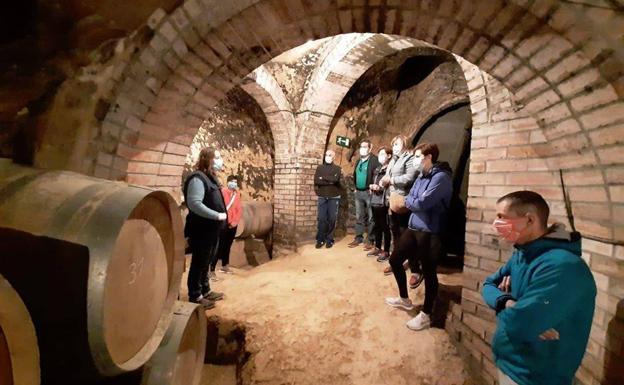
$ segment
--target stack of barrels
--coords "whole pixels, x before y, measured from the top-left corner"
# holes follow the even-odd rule
[[[16,165],[0,159],[0,305],[0,385],[62,385],[99,383],[106,377],[109,384],[115,384],[114,378],[125,373],[139,373],[135,383],[146,385],[175,384],[196,385],[200,379],[205,347],[206,320],[203,310],[195,305],[176,302],[184,263],[184,245],[181,216],[174,200],[168,193],[63,171],[43,171]]]

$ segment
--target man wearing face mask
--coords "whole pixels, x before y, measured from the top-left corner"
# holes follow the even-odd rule
[[[240,194],[238,190],[238,178],[235,174],[227,177],[227,186],[221,189],[224,200],[226,204],[227,216],[227,226],[222,232],[220,236],[216,256],[213,260],[210,267],[210,276],[216,278],[215,272],[217,263],[221,259],[221,265],[220,272],[228,274],[232,273],[229,267],[229,260],[232,243],[236,235],[237,227],[242,215],[242,211]]]
[[[359,154],[360,156],[356,164],[353,172],[353,176],[355,187],[355,205],[356,213],[355,238],[348,246],[352,248],[356,247],[364,242],[364,232],[368,233],[364,250],[367,251],[373,249],[374,236],[371,234],[373,225],[370,201],[369,186],[374,183],[374,171],[379,166],[379,162],[376,156],[372,153],[372,144],[370,140],[366,139],[360,142]]]
[[[189,301],[200,304],[207,309],[215,307],[215,301],[223,298],[223,294],[211,290],[208,277],[209,266],[216,254],[217,250],[219,235],[227,223],[226,207],[216,173],[223,170],[223,161],[219,151],[212,148],[203,148],[200,152],[194,171],[186,178],[183,189],[186,204],[189,210],[186,219],[184,234],[188,239],[192,254],[191,264],[188,277],[188,282]]]
[[[314,183],[315,191],[318,197],[317,208],[317,222],[316,249],[320,248],[324,245],[328,248],[332,247],[334,243],[334,233],[339,204],[341,196],[341,168],[334,164],[335,152],[332,150],[326,150],[323,164],[318,166],[315,173]]]
[[[596,288],[592,273],[581,257],[580,234],[567,232],[564,225],[558,224],[548,227],[549,206],[540,195],[531,191],[517,191],[501,197],[496,204],[497,218],[492,224],[501,239],[514,245],[514,251],[508,262],[484,281],[482,294],[485,302],[497,312],[497,328],[492,341],[492,347],[501,385],[570,385],[584,355],[592,323],[595,304]]]

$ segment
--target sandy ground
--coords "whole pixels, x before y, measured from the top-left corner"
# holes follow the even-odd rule
[[[226,293],[226,298],[206,313],[243,321],[247,326],[247,350],[253,354],[243,371],[244,384],[327,384],[458,385],[471,384],[462,362],[445,331],[438,328],[417,332],[407,329],[405,323],[418,311],[407,312],[384,305],[384,297],[398,295],[394,278],[381,274],[384,265],[365,255],[361,247],[349,250],[346,239],[335,245],[333,249],[316,249],[311,245],[300,248],[299,254],[277,259],[251,270],[237,270],[235,275],[220,274],[221,281],[214,283],[213,289]],[[441,284],[459,286],[461,281],[460,274],[439,274]],[[414,304],[422,304],[424,287],[409,291]]]

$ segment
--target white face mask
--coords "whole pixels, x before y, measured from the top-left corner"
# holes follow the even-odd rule
[[[324,159],[325,159],[325,163],[330,164],[334,163],[333,162],[333,157],[334,156],[326,155]]]
[[[233,180],[227,183],[228,187],[228,188],[233,189],[231,190],[237,189],[238,186],[237,181]]]
[[[366,157],[369,153],[369,149],[367,148],[361,147],[359,151],[359,152],[362,157]]]
[[[379,163],[380,162],[383,166],[387,160],[388,158],[386,153],[380,153],[378,156]]]
[[[213,168],[214,170],[219,171],[223,170],[224,166],[224,163],[222,158],[215,158],[213,162]]]
[[[400,155],[400,154],[402,151],[402,145],[398,142],[393,145],[393,154]]]

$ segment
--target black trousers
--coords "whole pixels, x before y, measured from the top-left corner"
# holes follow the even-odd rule
[[[390,250],[391,238],[391,233],[388,218],[388,206],[372,206],[373,222],[374,220],[372,232],[374,236],[376,248],[381,249],[382,245],[382,238],[383,240],[383,250],[387,252]]]
[[[424,276],[425,290],[425,298],[422,311],[428,314],[432,313],[434,302],[438,292],[437,265],[437,261],[439,256],[442,251],[442,244],[438,235],[426,232],[407,229],[403,234],[395,246],[389,260],[396,281],[399,289],[399,293],[402,298],[408,298],[407,279],[403,266],[404,260],[414,260],[414,262],[422,264],[422,272]]]
[[[217,263],[220,259],[222,262],[222,266],[227,266],[229,262],[231,247],[235,238],[237,227],[232,228],[228,227],[222,231],[219,240],[216,256],[212,261],[210,267],[211,271],[215,271]]]
[[[410,212],[402,214],[396,213],[391,210],[390,217],[390,226],[392,234],[392,237],[395,243],[394,247],[396,248],[398,242],[401,238],[402,235],[408,228],[409,219],[411,214]],[[415,274],[422,273],[419,262],[417,261],[410,260],[409,264],[411,272]]]
[[[214,236],[206,238],[189,238],[189,245],[191,249],[192,257],[187,282],[188,286],[189,298],[191,300],[197,299],[201,295],[205,295],[209,293],[211,289],[209,284],[208,275],[209,268],[211,263],[215,257],[218,248],[219,238]]]

